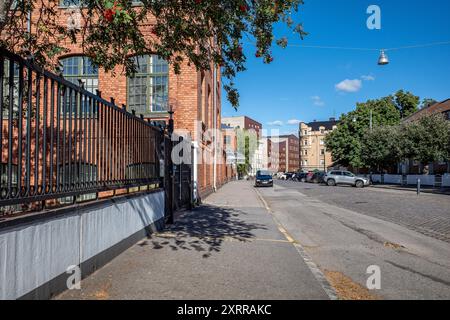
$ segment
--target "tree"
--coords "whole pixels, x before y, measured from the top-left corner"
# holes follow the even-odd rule
[[[423,117],[419,121],[408,124],[403,128],[403,132],[401,144],[403,147],[403,154],[405,158],[416,160],[426,165],[430,163],[449,160],[450,156],[449,144],[450,136],[450,122],[446,120],[441,114],[436,114]]]
[[[270,63],[274,60],[270,49],[274,43],[286,48],[287,38],[274,39],[273,26],[279,22],[285,23],[291,30],[302,38],[306,35],[301,24],[294,23],[292,13],[297,12],[304,0],[208,0],[141,0],[137,6],[136,1],[122,0],[80,0],[71,2],[82,4],[81,10],[76,11],[73,19],[79,18],[81,23],[67,23],[71,18],[60,17],[59,0],[18,1],[0,0],[0,18],[1,46],[24,56],[32,54],[36,62],[46,66],[57,66],[57,56],[66,51],[70,43],[80,43],[84,53],[90,57],[97,66],[101,66],[107,71],[112,71],[117,65],[123,65],[125,73],[132,74],[137,69],[130,55],[141,55],[150,52],[157,54],[169,62],[177,73],[181,73],[181,64],[186,61],[201,70],[210,70],[213,64],[222,66],[222,73],[228,80],[224,87],[233,106],[237,107],[239,103],[239,94],[234,85],[233,80],[237,73],[245,70],[246,55],[243,51],[243,37],[255,42],[256,50],[255,55],[262,59],[264,63]],[[28,12],[34,11],[29,32],[27,26]]]
[[[367,133],[370,128],[370,120],[372,114],[372,126],[395,125],[400,122],[400,113],[394,101],[393,97],[389,96],[376,100],[370,100],[364,103],[357,103],[357,109],[347,114],[342,115],[336,130],[335,130],[327,136],[325,141],[327,148],[332,154],[334,161],[344,166],[351,166],[357,168],[367,167],[362,158],[362,138]]]
[[[380,126],[374,128],[371,132],[370,130],[362,137],[361,144],[362,144],[361,151],[361,159],[367,168],[374,169],[378,172],[382,172],[382,170],[397,165],[402,159],[403,155],[400,140],[401,142],[401,133],[400,126]]]
[[[421,103],[420,109],[422,109],[430,106],[437,103],[438,102],[434,99],[429,98],[425,98],[424,100],[423,98],[422,105]]]
[[[394,94],[394,100],[396,107],[400,113],[400,116],[402,119],[407,117],[418,111],[419,104],[421,99],[417,96],[416,96],[409,92],[405,92],[401,90]]]

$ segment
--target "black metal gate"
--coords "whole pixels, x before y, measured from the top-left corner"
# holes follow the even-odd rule
[[[164,183],[166,198],[166,223],[173,223],[173,212],[183,209],[191,209],[193,201],[193,184],[192,180],[193,170],[192,162],[179,164],[173,164],[172,151],[179,143],[185,143],[181,137],[178,141],[172,141],[169,136],[166,135],[164,145]],[[191,151],[190,160],[193,156],[193,148],[189,145],[190,153]],[[179,156],[183,157],[183,150]]]
[[[192,164],[190,160],[189,163],[184,163],[173,166],[174,190],[174,197],[173,201],[174,205],[174,210],[179,210],[185,208],[190,209],[192,205],[192,195],[193,191],[192,174]],[[181,143],[186,143],[181,136],[178,141],[172,143],[174,147]],[[187,145],[191,153],[187,159],[192,159],[192,149],[191,145]],[[183,154],[184,150],[182,150],[180,156],[183,157]]]

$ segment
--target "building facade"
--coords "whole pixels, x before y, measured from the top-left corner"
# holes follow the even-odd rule
[[[249,158],[244,160],[249,163],[249,167],[248,174],[251,176],[255,176],[258,170],[264,169],[261,151],[261,139],[263,127],[262,124],[246,116],[241,116],[237,117],[226,117],[222,118],[222,124],[235,130],[237,138],[237,152],[245,156],[246,143],[244,139],[249,138],[248,147],[250,150],[248,157]]]
[[[271,159],[272,169],[271,171],[282,172],[297,172],[299,169],[300,154],[299,145],[299,138],[293,134],[291,135],[273,136],[268,138],[271,140],[271,148],[269,156],[269,159]]]
[[[338,122],[333,117],[328,121],[316,121],[309,123],[300,122],[299,131],[300,169],[303,171],[312,171],[316,170],[325,171],[333,164],[332,154],[326,150],[325,139],[326,135],[337,127]]]
[[[131,77],[125,75],[122,66],[116,67],[111,73],[93,65],[89,57],[83,55],[82,42],[79,38],[75,44],[68,39],[65,45],[69,50],[58,57],[63,68],[62,73],[65,79],[77,84],[81,82],[86,89],[93,93],[99,92],[104,99],[113,98],[117,105],[126,105],[128,110],[134,110],[138,115],[142,114],[146,119],[168,123],[169,111],[174,111],[175,133],[185,136],[189,134],[194,150],[193,177],[195,189],[195,197],[203,198],[229,180],[226,156],[219,147],[221,120],[221,69],[212,65],[210,71],[198,71],[195,67],[185,62],[181,68],[181,73],[177,75],[168,63],[159,57],[150,53],[143,56],[129,57],[137,62],[138,68],[137,73]],[[69,12],[78,1],[61,1],[58,11],[58,22],[65,27]],[[140,26],[145,37],[155,37],[151,32],[155,19],[149,16],[146,23]],[[31,16],[31,32],[36,27],[35,23],[39,18],[39,6]]]

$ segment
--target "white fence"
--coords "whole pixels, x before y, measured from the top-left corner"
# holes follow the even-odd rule
[[[387,184],[397,184],[401,185],[403,180],[402,175],[393,175],[387,174],[385,175],[384,176],[384,183]]]
[[[444,176],[443,174],[442,181],[442,186],[445,187],[450,187],[450,174],[445,174]]]
[[[435,175],[407,175],[406,180],[402,180],[405,178],[401,175],[397,175],[385,174],[386,175],[374,174],[372,176],[372,182],[376,184],[389,184],[402,185],[406,182],[406,185],[417,185],[418,179],[420,179],[422,186],[441,187],[439,186],[446,187],[450,187],[450,174],[446,173],[448,174],[442,175],[442,182],[440,185]],[[368,178],[369,178],[369,175],[364,175]]]
[[[417,185],[418,181],[419,178],[421,182],[421,185],[428,186],[435,186],[436,182],[436,179],[434,175],[408,175],[407,178],[407,184],[410,185]]]
[[[381,178],[382,178],[381,174],[374,174],[376,175],[372,175],[372,182],[375,183],[380,183],[382,182]]]

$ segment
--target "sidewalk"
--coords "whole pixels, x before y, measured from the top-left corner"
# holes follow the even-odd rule
[[[119,256],[104,267],[83,281],[81,290],[67,291],[55,299],[228,299],[232,300],[255,299],[328,299],[327,295],[293,244],[287,240],[261,202],[251,184],[246,181],[230,182],[216,193],[207,198],[203,206],[182,214],[173,226],[164,232],[142,241]]]

